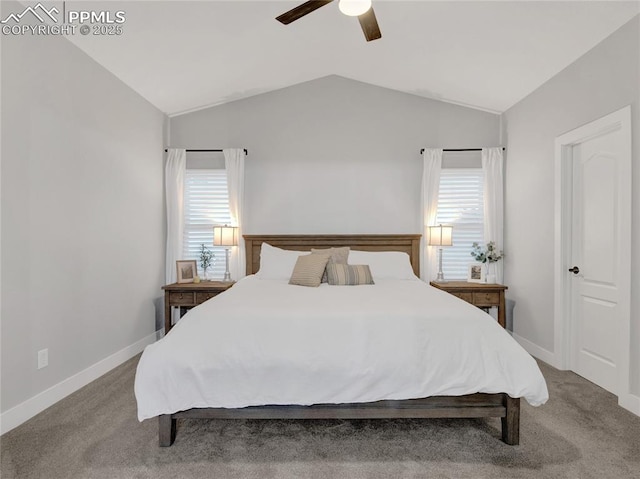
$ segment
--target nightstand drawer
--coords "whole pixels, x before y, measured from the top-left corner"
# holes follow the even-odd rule
[[[500,300],[500,292],[473,292],[473,304],[480,306],[485,306],[498,305]]]
[[[169,295],[169,300],[172,305],[195,305],[195,293],[191,292],[171,292]]]
[[[457,292],[453,293],[450,293],[457,297],[469,303],[473,303],[473,293],[469,292]]]
[[[215,296],[219,294],[218,292],[197,292],[196,295],[196,304],[200,304]]]

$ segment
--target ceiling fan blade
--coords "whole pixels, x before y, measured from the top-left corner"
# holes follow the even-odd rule
[[[287,25],[300,18],[310,13],[327,4],[332,2],[334,0],[310,0],[280,15],[275,19],[277,20],[286,25]]]
[[[381,32],[372,6],[368,11],[358,17],[361,26],[367,42],[381,38]]]

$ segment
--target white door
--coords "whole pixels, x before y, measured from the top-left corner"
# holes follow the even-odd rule
[[[628,186],[630,176],[629,139],[624,130],[618,127],[607,127],[571,145],[568,157],[571,162],[571,235],[568,270],[570,289],[570,368],[580,375],[615,394],[619,392],[621,348],[624,344],[624,332],[628,330],[630,272],[629,229],[631,196]]]

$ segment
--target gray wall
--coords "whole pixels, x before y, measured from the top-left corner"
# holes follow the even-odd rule
[[[514,329],[516,334],[542,348],[554,353],[553,298],[554,142],[557,136],[626,106],[632,104],[633,140],[632,246],[632,300],[631,307],[632,335],[631,380],[634,393],[640,392],[640,294],[640,251],[637,247],[640,243],[640,113],[640,74],[639,70],[640,18],[637,16],[620,29],[504,114],[507,137],[505,235],[508,255],[505,262],[505,276],[511,297],[517,300]]]
[[[249,151],[246,164],[245,208],[246,214],[245,233],[420,233],[420,191],[422,160],[419,151],[422,147],[478,147],[499,145],[501,120],[497,115],[406,94],[335,76],[330,76],[247,99],[170,118],[171,146],[193,148],[246,147]]]
[[[160,296],[164,267],[163,188],[163,127],[165,116],[62,37],[20,35],[2,37],[2,100],[1,243],[2,247],[1,328],[1,403],[4,412],[155,332],[155,300]],[[49,367],[36,370],[38,349],[49,348]],[[18,4],[3,2],[3,13],[22,10]]]

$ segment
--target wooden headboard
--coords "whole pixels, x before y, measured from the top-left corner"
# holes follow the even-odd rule
[[[349,246],[352,250],[373,251],[397,251],[406,252],[409,256],[414,273],[419,277],[420,273],[420,234],[381,234],[379,235],[244,235],[246,255],[246,275],[255,274],[259,269],[261,244],[265,242],[272,246],[289,250],[309,251],[313,248],[324,248]]]

